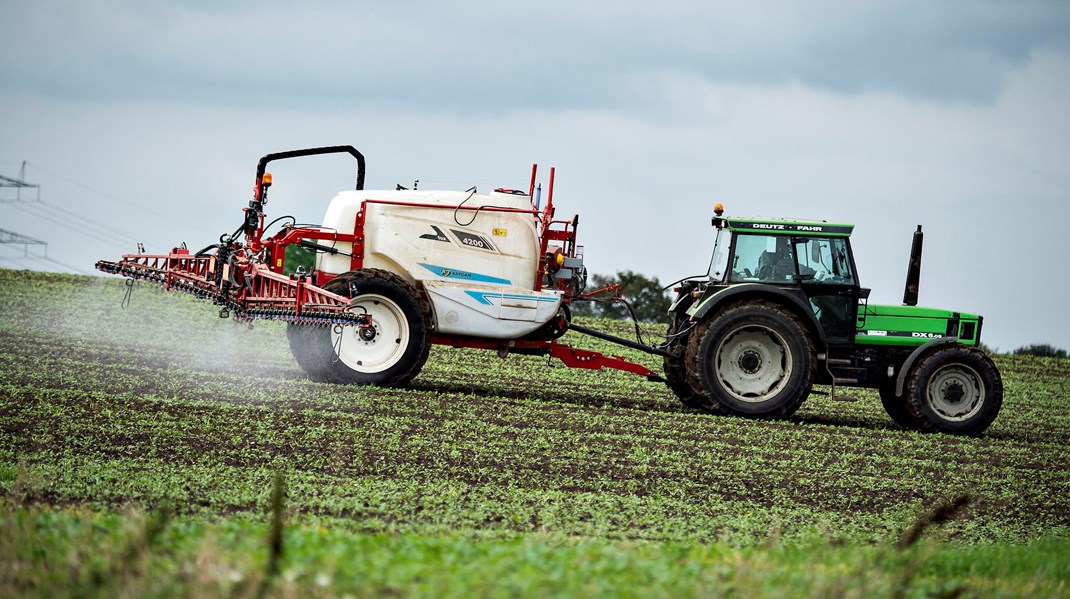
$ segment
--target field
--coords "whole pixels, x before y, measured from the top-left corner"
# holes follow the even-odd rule
[[[408,389],[353,388],[308,382],[290,357],[281,323],[240,324],[217,318],[212,305],[137,284],[125,309],[123,280],[0,270],[0,596],[577,596],[1064,596],[1070,592],[1070,360],[997,355],[1007,391],[1001,416],[979,439],[921,434],[896,428],[870,391],[852,391],[856,402],[812,395],[792,421],[768,422],[707,416],[682,407],[664,385],[623,373],[571,370],[539,358],[435,347],[422,373]],[[578,346],[622,355],[660,370],[657,359],[572,333],[564,339]],[[627,335],[627,326],[609,320],[584,324]],[[914,526],[919,542],[903,537]]]

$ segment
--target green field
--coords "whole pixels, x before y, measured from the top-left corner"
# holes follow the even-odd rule
[[[1007,388],[1002,413],[982,438],[921,434],[896,428],[871,391],[852,392],[858,401],[836,401],[814,394],[791,421],[769,422],[710,416],[683,408],[666,387],[626,373],[571,370],[543,359],[437,347],[409,389],[356,388],[308,382],[290,357],[282,323],[241,324],[218,318],[211,304],[137,284],[125,309],[123,280],[0,270],[0,597],[5,596],[691,596],[1065,596],[1070,593],[1070,360],[996,355]],[[896,547],[905,530],[957,497],[966,504],[907,547]],[[659,359],[570,332],[566,342],[627,357],[659,370]],[[589,326],[628,335],[623,323],[587,320]],[[284,497],[272,507],[276,476],[283,480]]]

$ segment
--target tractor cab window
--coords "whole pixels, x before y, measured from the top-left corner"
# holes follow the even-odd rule
[[[795,260],[792,254],[791,238],[786,236],[758,235],[741,234],[736,236],[732,258],[731,282],[792,282],[795,275]]]
[[[846,240],[842,238],[795,238],[795,254],[800,275],[807,278],[808,282],[841,285],[855,285],[855,279],[851,266]]]

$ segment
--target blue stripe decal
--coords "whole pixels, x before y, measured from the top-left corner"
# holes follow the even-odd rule
[[[466,280],[467,281],[507,285],[512,284],[509,280],[491,276],[450,268],[422,263],[418,264],[438,276],[448,279]]]
[[[490,305],[494,304],[487,298],[504,299],[534,300],[540,302],[556,302],[560,299],[556,297],[520,295],[510,294],[505,294],[481,291],[465,290],[466,294],[473,298],[481,304]]]

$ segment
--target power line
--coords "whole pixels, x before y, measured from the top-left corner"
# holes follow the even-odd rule
[[[112,201],[120,203],[138,210],[166,220],[168,222],[179,222],[185,225],[196,228],[200,228],[200,225],[178,218],[172,213],[163,213],[147,208],[142,204],[135,203],[101,191],[88,186],[80,182],[51,171],[35,163],[29,163],[33,168],[94,194]]]
[[[25,180],[25,175],[26,161],[23,161],[21,165],[18,179],[15,179],[0,175],[0,187],[12,187],[16,189],[16,202],[21,201],[21,189],[36,189],[37,199],[40,200],[40,185],[27,183]]]
[[[47,242],[42,240],[5,229],[0,228],[0,246],[23,245],[23,256],[0,256],[0,259],[15,260],[45,261],[62,267],[66,269],[85,274],[92,274],[85,270],[48,257],[47,254]],[[30,253],[30,246],[41,246],[43,249],[43,254],[39,256],[34,255]]]
[[[30,245],[43,245],[47,246],[47,242],[12,231],[6,229],[0,228],[0,244],[9,244],[29,246]],[[28,252],[28,247],[26,249]]]
[[[95,272],[86,270],[78,267],[73,266],[57,260],[51,258],[47,257],[42,258],[43,260],[57,265],[72,271],[83,274],[88,275],[92,275],[96,274]]]
[[[140,240],[114,229],[109,226],[77,213],[59,207],[42,200],[42,201],[30,203],[23,203],[23,206],[34,210],[41,209],[42,213],[49,213],[51,218],[58,220],[71,218],[73,216],[77,217],[78,221],[78,226],[88,229],[103,236],[113,238],[118,237],[125,238],[134,247]]]
[[[28,202],[11,204],[16,208],[32,215],[49,221],[50,225],[55,225],[98,242],[105,244],[120,250],[127,251],[131,248],[116,243],[113,239],[88,229],[80,228],[71,225],[61,219],[57,220],[50,216],[36,211],[28,207]]]
[[[110,226],[71,210],[51,204],[40,199],[40,185],[25,182],[26,161],[23,161],[18,179],[0,176],[0,185],[7,187],[14,187],[17,191],[15,200],[7,200],[3,202],[31,215],[47,221],[52,225],[58,226],[95,241],[100,242],[124,251],[130,251],[140,243],[138,239],[121,232]],[[37,192],[35,200],[23,200],[18,191],[25,188],[35,188]],[[120,245],[117,240],[127,239],[128,245]],[[70,223],[71,219],[77,220],[77,227]]]
[[[4,256],[0,255],[0,262],[24,262],[29,263],[29,266],[34,266],[41,263],[49,263],[60,267],[69,272],[73,272],[86,275],[93,275],[95,273],[86,269],[81,268],[44,256]]]
[[[46,220],[52,225],[66,229],[90,239],[124,250],[130,250],[115,243],[115,237],[128,237],[108,226],[68,210],[64,210],[40,200],[40,185],[26,182],[25,177],[26,162],[23,161],[18,178],[7,177],[0,175],[0,187],[9,187],[17,189],[15,200],[2,202],[31,215]],[[0,245],[23,245],[23,255],[17,259],[49,263],[70,271],[86,274],[92,274],[83,269],[49,257],[47,253],[47,242],[27,235],[5,229],[0,229]],[[36,196],[35,200],[23,200],[21,194],[22,189],[36,189]],[[44,249],[42,255],[36,256],[30,253],[30,246],[40,246]],[[82,227],[77,227],[67,222],[73,217],[82,221]]]

